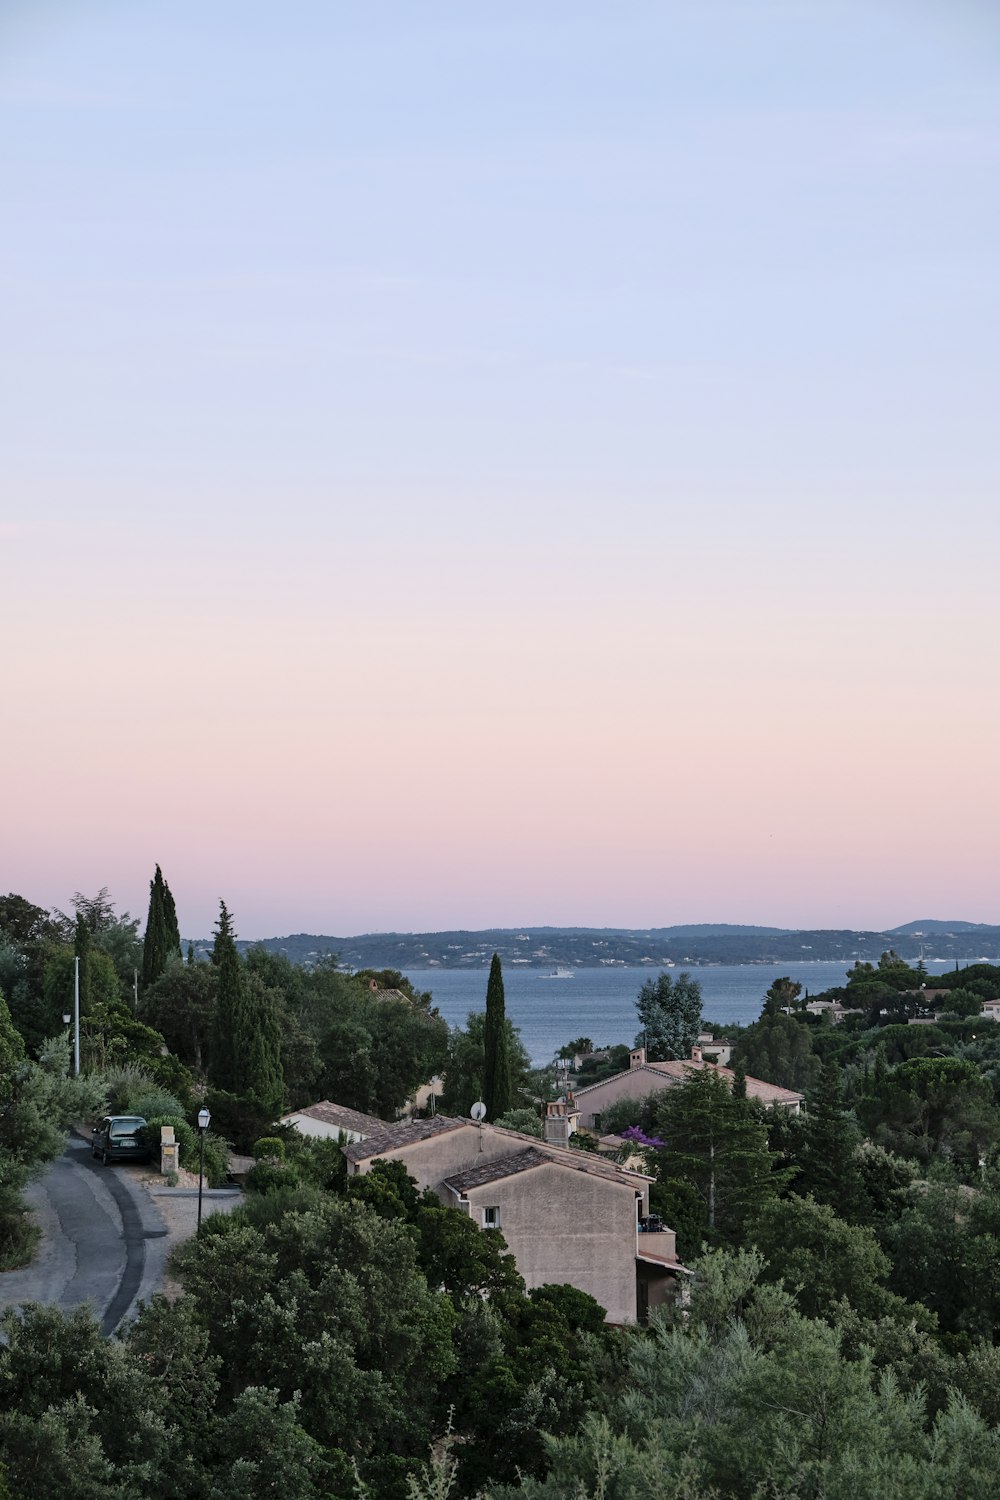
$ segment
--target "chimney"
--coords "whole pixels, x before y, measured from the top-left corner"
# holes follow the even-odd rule
[[[568,1145],[570,1132],[569,1127],[569,1120],[565,1103],[560,1100],[546,1103],[544,1123],[544,1139],[547,1144],[564,1147]]]
[[[691,1050],[691,1060],[697,1062],[702,1062],[702,1049],[700,1045],[694,1044]]]
[[[635,1047],[630,1053],[630,1070],[646,1065],[646,1051],[645,1047]]]

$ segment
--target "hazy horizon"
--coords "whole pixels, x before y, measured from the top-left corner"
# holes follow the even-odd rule
[[[883,930],[935,910],[989,922],[998,869],[998,624],[1000,305],[1000,12],[987,2],[735,0],[477,9],[437,0],[412,8],[116,3],[95,9],[13,0],[0,21],[4,486],[0,510],[4,808],[0,884],[46,907],[107,885],[119,905],[143,917],[155,861],[172,885],[183,930],[209,933],[223,896],[242,936],[506,925],[672,925],[721,911],[734,923]]]

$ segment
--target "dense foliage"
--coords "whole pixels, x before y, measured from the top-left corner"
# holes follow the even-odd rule
[[[604,1114],[653,1175],[652,1206],[677,1233],[679,1255],[693,1269],[689,1307],[655,1315],[650,1329],[608,1330],[594,1301],[568,1285],[526,1290],[502,1239],[420,1191],[396,1162],[349,1180],[336,1142],[308,1142],[274,1120],[281,1106],[323,1097],[390,1119],[415,1088],[443,1070],[446,1107],[461,1114],[489,1085],[497,1006],[453,1034],[397,972],[344,975],[331,960],[308,972],[259,949],[242,958],[223,904],[213,963],[182,962],[173,948],[133,1008],[133,976],[143,957],[136,924],[101,894],[75,898],[73,917],[46,913],[13,895],[0,903],[0,1099],[0,1251],[12,1262],[29,1246],[19,1195],[29,1174],[59,1151],[67,1122],[108,1105],[171,1121],[183,1144],[201,1098],[208,1097],[216,1124],[256,1156],[243,1209],[215,1219],[175,1259],[184,1297],[150,1304],[119,1340],[103,1341],[89,1316],[37,1309],[6,1318],[0,1354],[0,1496],[83,1500],[209,1500],[275,1494],[290,1500],[440,1500],[483,1493],[501,1500],[828,1500],[993,1497],[1000,1451],[1000,1027],[978,1012],[1000,993],[1000,969],[982,964],[934,980],[889,952],[878,964],[856,964],[818,1006],[786,979],[764,996],[760,1020],[736,1037],[733,1072],[712,1067]],[[666,974],[640,995],[639,1016],[650,1055],[687,1057],[701,1019],[696,981]],[[506,1124],[532,1124],[527,1056],[501,1008],[501,1048],[510,1069]],[[63,1015],[77,957],[81,965],[83,1079],[71,1080]],[[767,1111],[746,1096],[746,1073],[805,1092],[806,1112]],[[629,1065],[627,1047],[583,1060],[586,1079]]]

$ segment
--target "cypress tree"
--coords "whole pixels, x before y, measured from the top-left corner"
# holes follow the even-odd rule
[[[239,1017],[243,1009],[244,972],[241,960],[235,944],[231,916],[224,901],[220,901],[220,911],[211,960],[218,970],[218,987],[215,1038],[211,1053],[211,1069],[212,1081],[217,1087],[233,1093],[239,1092],[239,1082],[237,1074],[235,1040]]]
[[[165,969],[167,958],[167,942],[164,895],[165,886],[160,867],[157,863],[154,876],[150,883],[150,898],[143,944],[142,979],[144,987],[152,984]]]
[[[513,1096],[508,1027],[505,1014],[505,999],[501,963],[498,953],[493,953],[487,990],[484,1038],[484,1099],[487,1109],[487,1119],[493,1121],[505,1114],[513,1105]]]
[[[163,880],[163,907],[165,946],[167,960],[181,956],[181,942],[175,902],[167,882]]]
[[[215,1039],[212,1051],[211,1080],[219,1088],[238,1095],[265,1115],[273,1117],[280,1109],[284,1095],[280,1055],[280,1027],[276,1008],[271,995],[254,975],[248,975],[235,943],[231,916],[224,902],[220,902],[220,915],[211,959],[218,969],[218,989]]]

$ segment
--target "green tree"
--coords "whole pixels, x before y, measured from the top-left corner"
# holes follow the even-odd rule
[[[688,1082],[664,1089],[659,1096],[655,1122],[656,1135],[667,1143],[656,1155],[657,1176],[664,1186],[679,1182],[694,1188],[702,1208],[702,1231],[709,1242],[736,1243],[747,1221],[758,1216],[764,1204],[774,1195],[782,1181],[768,1147],[766,1128],[755,1116],[749,1103],[732,1095],[724,1077],[712,1068],[691,1073]]]
[[[79,999],[81,1016],[86,1016],[89,1010],[91,1001],[91,930],[82,912],[78,912],[75,923],[74,942],[74,956],[79,975]]]
[[[796,1160],[799,1168],[795,1189],[802,1195],[810,1194],[820,1203],[828,1205],[843,1219],[854,1222],[866,1217],[870,1209],[856,1153],[860,1135],[856,1120],[840,1106],[840,1072],[832,1058],[823,1065],[820,1079],[808,1102],[809,1108],[802,1123]]]
[[[974,1063],[956,1058],[920,1057],[900,1064],[883,1075],[873,1074],[868,1090],[858,1106],[861,1118],[878,1142],[927,1162],[943,1154],[963,1162],[970,1171],[977,1172],[979,1158],[987,1153],[1000,1135],[1000,1118],[994,1105],[991,1087]]]
[[[872,1231],[866,1227],[847,1224],[828,1206],[808,1197],[791,1196],[769,1202],[748,1230],[749,1237],[766,1259],[766,1278],[781,1281],[795,1294],[801,1310],[809,1316],[828,1317],[839,1299],[844,1298],[862,1315],[877,1316],[896,1304],[885,1288],[892,1264]]]
[[[204,1073],[208,1062],[215,1025],[219,969],[211,963],[169,965],[160,977],[143,993],[140,1003],[140,1017],[162,1034],[167,1045],[183,1062],[200,1074]]]
[[[486,997],[484,1044],[483,1099],[486,1105],[486,1118],[494,1121],[512,1109],[514,1100],[513,1085],[508,1033],[506,1023],[504,988],[500,956],[495,952],[492,958]]]
[[[636,1004],[642,1031],[636,1043],[645,1046],[648,1061],[660,1061],[691,1058],[691,1050],[697,1039],[701,1025],[702,998],[700,984],[685,972],[675,978],[668,973],[661,973],[654,979],[647,980],[640,989]]]
[[[765,1011],[760,1020],[745,1029],[740,1035],[733,1050],[733,1067],[742,1066],[746,1074],[785,1088],[806,1092],[815,1084],[820,1071],[820,1063],[812,1051],[810,1027],[779,1011],[771,1012]]]
[[[241,1093],[236,1040],[239,1019],[244,1007],[244,976],[242,963],[235,942],[231,916],[224,901],[220,901],[220,914],[215,932],[212,959],[218,975],[215,1030],[212,1048],[210,1078],[216,1087],[235,1094]]]
[[[793,981],[787,975],[774,980],[765,994],[762,1009],[762,1017],[769,1016],[782,1015],[795,1008],[802,991],[801,983]]]
[[[444,1087],[441,1104],[446,1113],[467,1116],[473,1103],[484,1098],[485,1056],[485,1013],[470,1011],[464,1029],[456,1028],[448,1035]],[[508,1056],[510,1060],[515,1097],[527,1086],[530,1063],[518,1033],[509,1018],[505,1018]]]
[[[142,981],[145,988],[158,979],[171,959],[180,956],[180,939],[174,901],[157,863],[154,876],[150,883],[150,895],[142,958]]]

